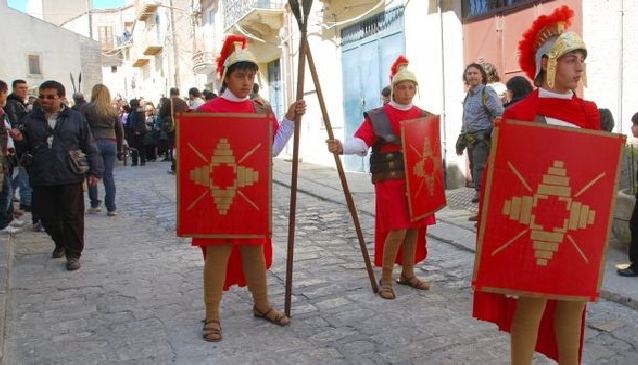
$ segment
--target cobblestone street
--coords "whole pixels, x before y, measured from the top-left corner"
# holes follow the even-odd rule
[[[352,222],[334,169],[304,164],[300,165],[297,214],[291,327],[280,328],[252,316],[252,298],[246,288],[233,288],[223,296],[222,309],[223,342],[211,345],[200,338],[204,310],[202,280],[203,262],[200,249],[190,246],[190,240],[175,237],[175,177],[166,173],[169,163],[152,161],[145,166],[116,166],[118,217],[107,217],[105,213],[86,216],[86,244],[80,271],[67,272],[63,260],[50,259],[53,243],[44,233],[25,232],[7,240],[0,259],[4,286],[0,290],[4,313],[3,364],[96,363],[163,364],[257,364],[388,364],[504,364],[509,362],[509,337],[491,325],[471,318],[473,250],[457,242],[473,237],[473,226],[466,218],[472,213],[460,205],[473,194],[470,189],[450,191],[450,206],[439,214],[440,228],[433,227],[428,242],[428,259],[419,267],[418,275],[434,282],[433,290],[422,292],[396,285],[397,300],[385,301],[372,293]],[[638,316],[633,308],[603,299],[588,306],[583,364],[638,364]],[[290,163],[275,159],[273,179],[273,228],[274,260],[268,276],[271,299],[277,308],[283,308],[286,245],[288,226]],[[372,257],[373,198],[367,174],[348,174],[368,248]],[[441,232],[445,224],[457,227],[456,233]],[[537,364],[554,363],[537,355]]]

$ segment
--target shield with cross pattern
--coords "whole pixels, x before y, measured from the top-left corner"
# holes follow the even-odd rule
[[[179,114],[176,121],[177,165],[177,235],[184,237],[215,238],[268,238],[271,234],[271,163],[272,123],[265,114],[189,113]]]
[[[401,140],[404,158],[409,214],[412,221],[418,220],[430,215],[446,206],[446,202],[440,132],[440,122],[439,115],[401,121]]]
[[[583,129],[519,121],[498,121],[493,134],[492,146],[486,172],[484,197],[481,204],[473,285],[482,291],[508,294],[540,296],[554,299],[595,300],[599,293],[609,237],[615,193],[619,174],[619,164],[625,139],[624,135]]]

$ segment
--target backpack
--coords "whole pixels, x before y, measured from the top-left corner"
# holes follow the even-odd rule
[[[172,115],[170,115],[163,118],[160,121],[160,129],[165,132],[170,133],[174,130],[174,123]]]

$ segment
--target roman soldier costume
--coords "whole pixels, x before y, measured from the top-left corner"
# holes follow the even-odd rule
[[[583,40],[576,33],[564,31],[569,25],[574,11],[564,6],[555,10],[552,14],[539,17],[524,34],[519,46],[521,67],[538,88],[526,98],[507,109],[503,116],[503,121],[514,120],[545,123],[587,129],[600,129],[598,110],[595,103],[583,100],[575,96],[573,92],[566,94],[558,94],[542,87],[544,80],[549,90],[555,87],[558,58],[570,52],[575,51],[587,52]],[[480,320],[488,321],[497,324],[500,329],[511,333],[512,364],[530,363],[534,349],[562,363],[579,363],[582,350],[584,311],[585,304],[584,299],[567,298],[559,300],[519,295],[507,295],[483,291],[479,288],[475,288],[473,308],[473,316]],[[546,57],[547,67],[543,70],[542,63]],[[516,275],[516,270],[525,268],[512,268],[512,275]],[[582,82],[586,83],[583,69]],[[558,293],[552,293],[555,299]],[[527,153],[523,150],[519,153]]]
[[[370,170],[375,190],[375,240],[374,265],[382,267],[380,294],[384,299],[395,299],[392,287],[392,273],[394,264],[404,265],[401,278],[398,282],[421,290],[429,289],[430,283],[417,279],[413,272],[414,264],[423,261],[427,254],[425,235],[427,225],[436,223],[433,215],[413,221],[410,219],[406,191],[406,171],[400,138],[401,134],[400,121],[433,115],[411,104],[399,104],[393,100],[379,108],[365,112],[363,122],[354,135],[354,139],[343,144],[343,154],[366,155],[369,148],[373,148],[370,158]],[[392,67],[390,76],[392,87],[402,82],[408,81],[413,83],[416,90],[418,86],[416,75],[407,68],[409,61],[403,56],[399,56]]]
[[[282,312],[274,311],[270,305],[267,292],[266,273],[272,262],[272,244],[269,230],[266,238],[193,238],[192,245],[202,247],[205,259],[204,274],[204,293],[206,308],[206,318],[203,334],[204,339],[208,341],[221,341],[219,308],[223,290],[228,290],[231,285],[247,286],[252,293],[254,301],[254,315],[279,325],[287,325],[289,321]],[[220,97],[209,101],[198,108],[198,112],[207,113],[231,113],[264,114],[264,120],[271,122],[273,134],[272,155],[278,155],[291,136],[294,128],[294,122],[286,119],[278,123],[269,106],[250,100],[248,96],[240,98],[233,94],[227,87]],[[231,35],[226,38],[219,57],[217,70],[222,83],[226,87],[226,76],[230,75],[229,69],[234,65],[245,68],[247,64],[251,70],[258,71],[257,62],[253,54],[246,49],[246,37]],[[268,209],[259,211],[265,220],[270,220],[270,203]],[[211,219],[203,215],[200,219]],[[252,224],[247,222],[240,224]]]

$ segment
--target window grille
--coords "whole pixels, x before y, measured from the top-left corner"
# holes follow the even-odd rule
[[[347,44],[356,42],[362,39],[387,30],[388,31],[403,28],[405,7],[397,7],[371,17],[351,26],[344,28],[341,33],[342,41],[342,46]]]
[[[554,0],[462,0],[462,14],[464,20],[472,20],[472,19],[485,17],[493,15],[520,7],[529,6],[534,4]]]

